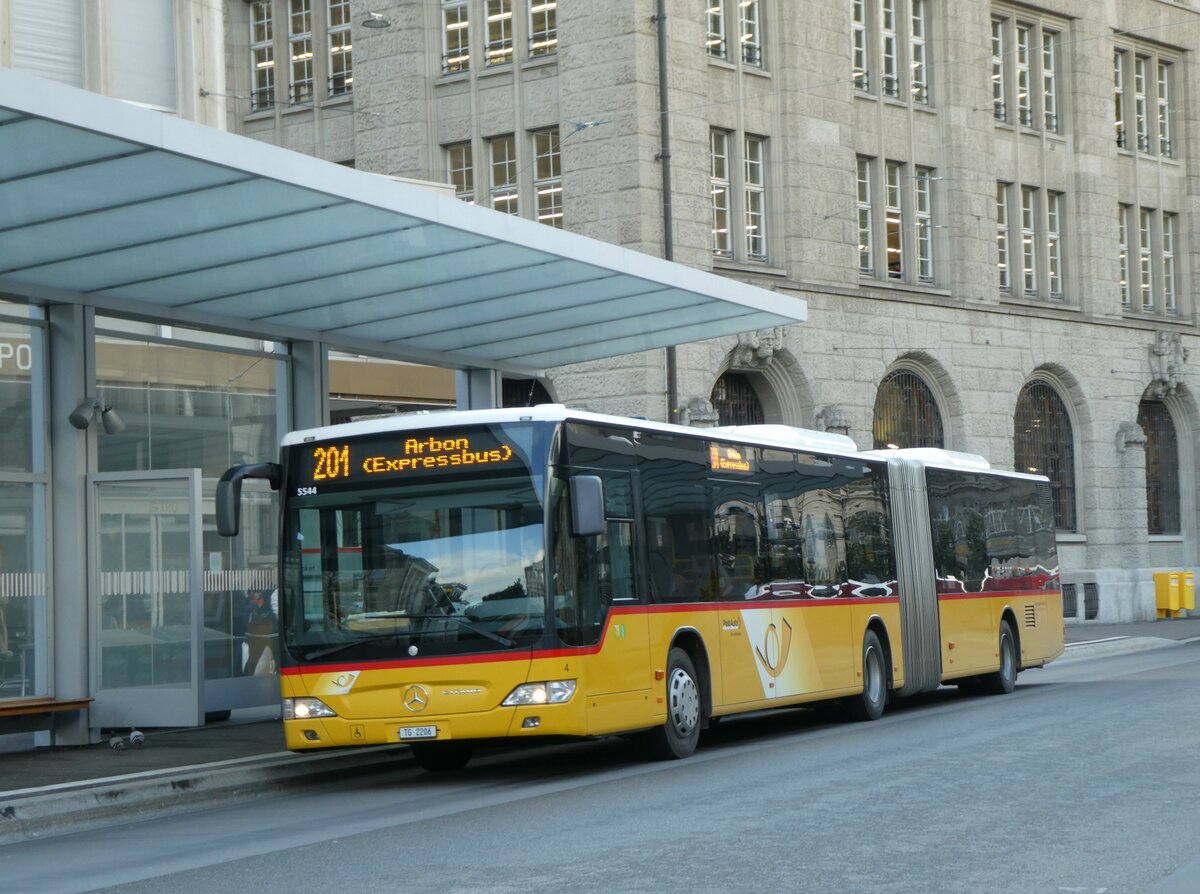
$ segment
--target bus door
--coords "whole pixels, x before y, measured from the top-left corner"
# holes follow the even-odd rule
[[[634,473],[623,470],[573,468],[572,474],[598,475],[603,480],[606,522],[604,533],[585,537],[558,537],[558,543],[572,542],[570,556],[558,556],[559,578],[556,611],[561,638],[586,648],[580,658],[580,681],[587,706],[589,734],[599,734],[629,727],[631,718],[653,711],[647,617],[636,586],[639,579],[634,558],[636,552],[632,478]]]
[[[756,495],[757,487],[752,482],[712,480],[713,532],[717,565],[722,692],[721,701],[728,705],[773,698],[778,695],[777,672],[782,666],[780,658],[786,659],[787,637],[781,638],[779,621],[769,599],[769,590],[765,585],[764,547],[765,543],[761,504]]]

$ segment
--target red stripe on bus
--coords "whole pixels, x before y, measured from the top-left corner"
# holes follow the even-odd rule
[[[378,662],[350,664],[324,664],[281,667],[280,676],[374,670],[516,661],[595,655],[602,650],[610,630],[610,625],[605,624],[600,641],[593,645],[513,652],[496,652],[459,656],[441,656],[424,659],[397,659]],[[777,608],[812,608],[831,605],[878,604],[899,603],[898,596],[865,598],[843,599],[713,603],[697,604],[669,604],[613,606],[608,617],[705,611],[718,611]]]
[[[937,595],[939,601],[948,600],[990,599],[994,598],[1005,599],[1028,597],[1039,595],[1048,595],[1055,596],[1060,595],[1060,591],[1056,590],[997,590],[971,593],[941,593]]]

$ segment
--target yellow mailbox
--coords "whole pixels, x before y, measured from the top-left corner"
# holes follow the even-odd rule
[[[1195,610],[1195,584],[1193,572],[1188,571],[1181,574],[1180,602],[1181,608],[1190,611]]]
[[[1180,611],[1180,574],[1176,572],[1156,572],[1154,576],[1157,614],[1159,618],[1172,617]]]

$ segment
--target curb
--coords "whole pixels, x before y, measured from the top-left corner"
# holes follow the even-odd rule
[[[212,799],[256,795],[266,786],[281,786],[293,782],[312,784],[393,765],[409,752],[407,746],[388,745],[370,749],[300,756],[289,752],[63,784],[44,788],[0,792],[0,845],[125,822],[142,814],[162,815],[181,811]]]
[[[1135,637],[1120,636],[1076,643],[1067,643],[1063,654],[1048,665],[1050,667],[1081,660],[1138,652],[1181,645],[1191,642],[1195,642],[1198,638],[1178,640],[1155,637]]]

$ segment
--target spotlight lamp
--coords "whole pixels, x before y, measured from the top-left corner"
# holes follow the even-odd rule
[[[86,430],[95,419],[98,414],[105,432],[109,434],[115,434],[124,430],[125,424],[116,411],[112,406],[103,404],[98,397],[89,397],[80,402],[70,414],[68,418],[71,425],[80,430]]]
[[[368,11],[366,19],[362,22],[362,26],[369,29],[385,29],[391,26],[390,21],[381,13]]]

